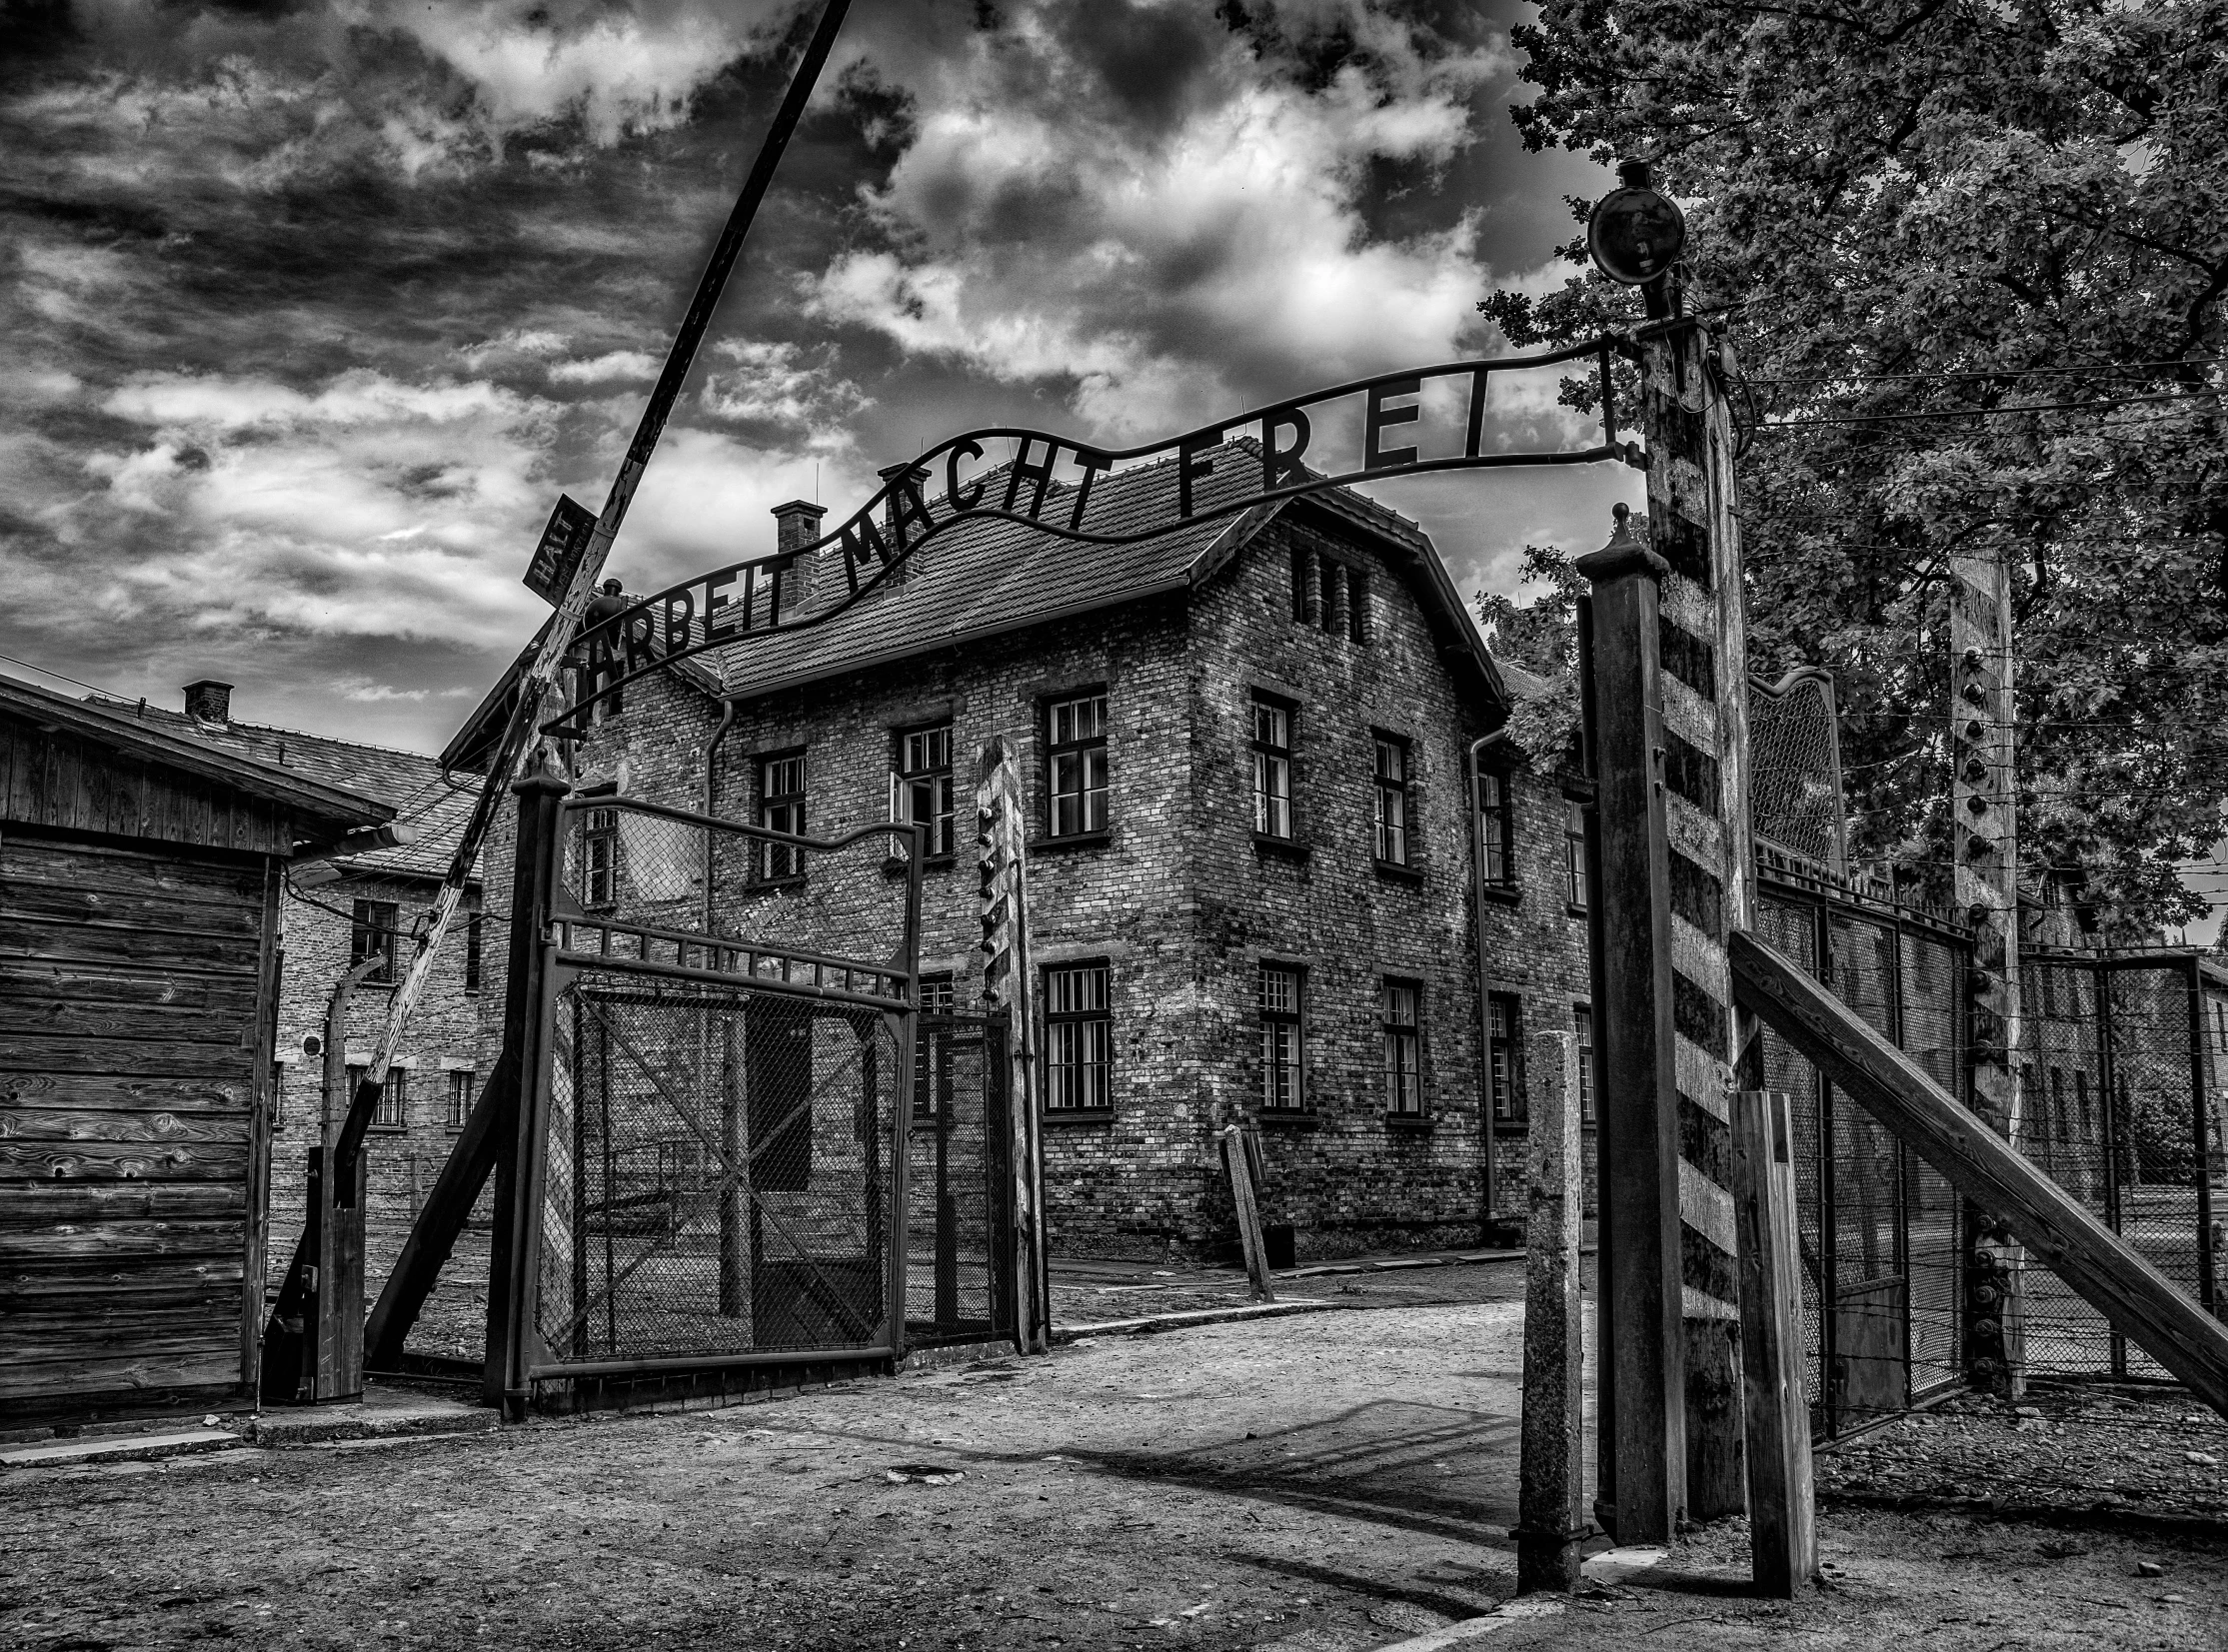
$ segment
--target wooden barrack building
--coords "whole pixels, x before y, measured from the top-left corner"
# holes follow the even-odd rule
[[[392,819],[392,808],[138,718],[128,703],[73,700],[0,677],[0,1419],[205,1404],[252,1397],[257,1382],[282,863],[301,849]]]

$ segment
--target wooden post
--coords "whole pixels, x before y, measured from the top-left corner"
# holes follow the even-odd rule
[[[1249,1160],[1247,1133],[1241,1123],[1226,1124],[1220,1133],[1223,1154],[1231,1184],[1242,1255],[1254,1299],[1266,1303],[1275,1299],[1265,1254]]]
[[[375,953],[352,966],[334,985],[326,1008],[318,1138],[309,1150],[305,1190],[305,1225],[265,1332],[272,1383],[262,1390],[266,1400],[303,1403],[356,1397],[362,1391],[364,1370],[362,1190],[365,1169],[360,1152],[341,1153],[351,1112],[346,1049],[347,1010],[357,987],[386,961]]]
[[[1729,955],[1740,1000],[1966,1197],[2000,1215],[2013,1236],[2066,1285],[2215,1409],[2228,1416],[2228,1330],[2046,1174],[1933,1082],[1916,1063],[1839,1000],[1819,981],[1749,933],[1734,934]]]
[[[1579,1258],[1583,1195],[1576,1038],[1571,1032],[1545,1032],[1530,1037],[1527,1065],[1527,1257],[1521,1422],[1517,1584],[1519,1593],[1573,1590],[1579,1580],[1580,1547],[1592,1524],[1587,1518],[1583,1466],[1583,1308]]]
[[[1658,752],[1662,745],[1657,594],[1667,567],[1632,531],[1628,514],[1619,506],[1617,537],[1576,565],[1593,584],[1591,603],[1591,695],[1599,828],[1600,954],[1592,1001],[1602,1081],[1598,1099],[1604,1318],[1612,1318],[1614,1412],[1599,1454],[1611,1466],[1613,1534],[1620,1544],[1663,1543],[1674,1537],[1684,1510],[1686,1463],[1679,1199],[1668,844]]]
[[[2017,1055],[2022,1041],[2017,893],[2018,871],[2010,583],[2007,565],[1999,556],[1950,558],[1951,731],[1953,756],[1953,898],[1973,924],[1975,942],[1970,966],[1973,1106],[1997,1133],[2017,1146],[2023,1133]],[[2016,1396],[2022,1391],[2021,1257],[1995,1215],[1971,1204],[1966,1207],[1964,1346],[1968,1378],[1978,1386]]]
[[[504,1114],[493,1120],[495,1188],[482,1392],[484,1403],[523,1415],[527,1326],[522,1315],[527,1272],[533,1267],[531,1189],[521,1185],[521,1170],[532,1154],[529,1134],[544,1127],[536,1100],[545,1094],[549,1051],[544,1045],[545,944],[558,886],[566,783],[537,772],[512,788],[519,800],[509,959],[506,980],[505,1045],[513,1055],[512,1082],[503,1087]]]
[[[1818,1569],[1808,1401],[1802,1384],[1803,1352],[1797,1218],[1789,1098],[1785,1092],[1742,1090],[1733,1097],[1732,1162],[1740,1283],[1745,1439],[1754,1582],[1759,1592],[1785,1599],[1816,1578]]]
[[[982,885],[986,1001],[1006,1011],[1011,1062],[1009,1093],[1012,1127],[1018,1348],[1025,1353],[1050,1351],[1049,1265],[1043,1195],[1042,1125],[1038,1087],[1026,871],[1026,820],[1017,753],[1004,736],[995,738],[982,750],[977,798]]]
[[[1676,296],[1666,282],[1649,294],[1654,321],[1635,335],[1647,453],[1648,533],[1643,543],[1622,515],[1613,545],[1577,565],[1595,582],[1591,671],[1607,905],[1596,1011],[1625,1084],[1653,1084],[1646,1102],[1610,1077],[1603,1100],[1604,1159],[1624,1153],[1620,1133],[1639,1129],[1638,1109],[1653,1104],[1652,1149],[1669,1157],[1666,1294],[1681,1323],[1677,1338],[1629,1354],[1621,1345],[1631,1317],[1655,1312],[1654,1302],[1610,1288],[1615,1430],[1636,1445],[1643,1422],[1626,1418],[1625,1381],[1661,1356],[1681,1399],[1662,1419],[1683,1456],[1671,1520],[1738,1514],[1744,1505],[1726,1087],[1743,1037],[1725,968],[1725,936],[1750,922],[1755,872],[1748,827],[1745,637],[1729,414],[1722,391],[1721,344],[1697,322],[1675,316]],[[1659,1277],[1656,1257],[1622,1258],[1623,1225],[1607,1241],[1613,1278]],[[1641,1148],[1645,1162],[1608,1171],[1617,1188],[1655,1187],[1661,1166]],[[1652,1001],[1620,995],[1641,986],[1641,971],[1619,965],[1618,952],[1643,943],[1657,950],[1644,981]],[[1652,1029],[1653,1061],[1617,1053],[1644,1021]],[[1627,1505],[1622,1449],[1612,1470],[1621,1522]],[[1662,1214],[1653,1207],[1630,1217],[1639,1226]],[[1659,1540],[1620,1528],[1619,1542]]]
[[[427,1197],[423,1211],[411,1231],[365,1326],[366,1368],[376,1371],[400,1371],[408,1333],[434,1287],[496,1162],[500,1135],[512,1116],[515,1064],[506,1045],[496,1062]]]

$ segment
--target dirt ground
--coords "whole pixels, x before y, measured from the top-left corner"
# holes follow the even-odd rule
[[[1050,1270],[1055,1324],[1072,1325],[1243,1305],[1252,1300],[1242,1271],[1175,1264],[1055,1259]],[[1330,1301],[1342,1306],[1411,1305],[1521,1299],[1521,1268],[1500,1263],[1490,1265],[1375,1269],[1355,1274],[1311,1274],[1278,1282],[1280,1299]],[[414,1353],[478,1359],[484,1345],[489,1241],[484,1231],[463,1234],[437,1288],[414,1325],[407,1345]],[[367,1235],[368,1294],[375,1297],[404,1240],[405,1230],[374,1227]],[[926,1274],[925,1257],[916,1272]]]
[[[1511,1591],[1521,1308],[1510,1301],[1391,1298],[1378,1306],[1085,1341],[1029,1362],[1007,1357],[725,1410],[532,1423],[495,1434],[294,1450],[243,1450],[155,1465],[10,1472],[0,1487],[0,1644],[56,1652],[199,1643],[306,1647],[1119,1648],[1177,1646],[1293,1652],[1360,1652],[1488,1611]],[[1741,1532],[1715,1528],[1622,1586],[1590,1589],[1559,1616],[1511,1623],[1482,1645],[1508,1647],[1742,1645],[1950,1649],[2228,1646],[2228,1534],[2156,1537],[1829,1505],[1822,1514],[1830,1583],[1788,1606],[1748,1598]],[[1364,1277],[1358,1291],[1508,1293],[1513,1267]]]

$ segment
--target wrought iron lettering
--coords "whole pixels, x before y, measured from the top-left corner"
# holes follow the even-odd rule
[[[1104,545],[1133,544],[1188,522],[1207,521],[1355,482],[1452,470],[1579,464],[1615,460],[1644,466],[1637,447],[1618,442],[1610,372],[1613,357],[1634,350],[1628,339],[1607,336],[1576,347],[1530,356],[1454,362],[1354,380],[1132,449],[1101,449],[1019,426],[981,429],[947,439],[898,470],[870,500],[831,531],[808,545],[718,568],[643,599],[583,634],[592,669],[585,698],[544,729],[568,736],[585,707],[659,666],[750,635],[775,635],[826,623],[875,592],[923,545],[959,524],[978,519],[1020,521],[1064,538]],[[1482,451],[1489,376],[1588,359],[1597,376],[1602,432],[1598,443],[1577,449]],[[1153,459],[1172,467],[1171,512],[1102,533],[1087,527],[1087,513],[1101,477]],[[1322,408],[1359,398],[1360,463],[1339,471],[1308,466]],[[1433,380],[1463,379],[1459,434],[1449,430],[1434,452],[1426,392]],[[789,574],[800,558],[833,552],[847,576],[840,586],[824,580],[804,599]],[[1259,459],[1258,479],[1234,484],[1227,456],[1212,453],[1234,438],[1246,439]],[[992,471],[963,475],[962,465],[985,459],[989,442],[1010,443],[1012,458]],[[1385,435],[1404,426],[1413,445],[1387,448]],[[924,485],[941,467],[942,496],[926,496]]]

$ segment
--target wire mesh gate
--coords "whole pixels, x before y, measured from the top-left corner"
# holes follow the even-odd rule
[[[2103,955],[2036,950],[2022,961],[2021,1121],[2017,1145],[2169,1279],[2218,1316],[2223,1308],[2213,1183],[2223,1172],[2219,1082],[2202,968],[2195,956]],[[2024,1275],[2025,1360],[2035,1372],[2161,1377],[2167,1374],[2045,1269],[2031,1266]]]
[[[880,826],[823,841],[609,796],[586,796],[555,807],[545,848],[554,874],[528,1083],[519,1320],[524,1381],[678,1372],[782,1361],[897,1357],[909,1342],[992,1334],[1012,1321],[1000,1298],[1005,1070],[997,1029],[939,1016],[921,1038],[917,960],[920,883],[918,828]],[[909,1286],[909,1238],[924,1196],[928,1281]],[[911,1189],[917,1162],[928,1176],[924,1193]]]
[[[1765,1087],[1790,1093],[1794,1128],[1808,1392],[1814,1432],[1829,1437],[1898,1410],[1960,1377],[1961,1203],[1949,1185],[1767,1028],[1761,1036]],[[1955,932],[1890,903],[1869,901],[1848,890],[1766,885],[1756,918],[1758,936],[1821,978],[1955,1097],[1965,1096],[1963,983],[1967,945]]]
[[[907,1166],[906,1340],[911,1346],[1012,1336],[1016,1330],[1015,1265],[1008,1038],[1005,1023],[981,1016],[923,1015],[920,1022]]]

